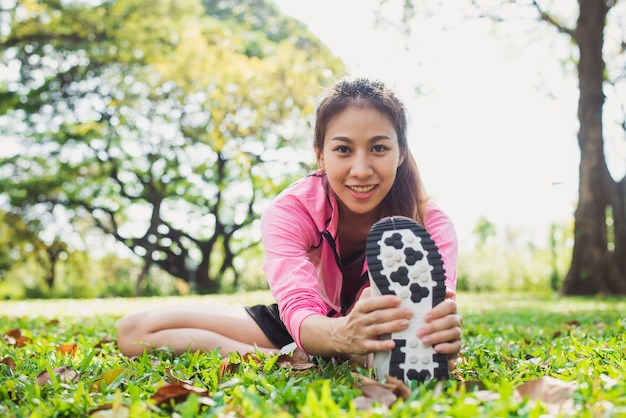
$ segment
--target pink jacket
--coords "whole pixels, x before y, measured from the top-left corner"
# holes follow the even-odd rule
[[[298,346],[302,348],[300,337],[300,326],[307,317],[315,314],[332,316],[341,311],[342,276],[338,262],[340,258],[337,237],[338,208],[335,196],[330,190],[325,176],[320,170],[287,187],[261,216],[261,228],[265,257],[264,269],[272,294],[278,304],[281,317]],[[457,241],[454,226],[449,218],[433,203],[429,202],[427,207],[426,228],[438,246],[446,272],[446,286],[454,290],[456,286]]]

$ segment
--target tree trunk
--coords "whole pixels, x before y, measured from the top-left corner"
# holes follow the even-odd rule
[[[46,251],[48,256],[49,266],[44,278],[49,291],[51,291],[55,285],[56,277],[55,271],[57,262],[60,252],[53,247],[49,247]]]
[[[613,258],[618,272],[616,286],[616,293],[626,294],[626,175],[619,183],[613,183],[613,217],[614,247]]]
[[[144,264],[136,280],[134,294],[135,297],[139,297],[143,295],[143,285],[150,269],[152,262],[151,257],[152,253],[150,251],[144,258]]]
[[[219,285],[216,280],[211,279],[209,276],[209,256],[208,254],[203,257],[203,259],[199,265],[196,274],[196,289],[197,293],[202,295],[211,294],[216,294],[219,290]]]
[[[612,188],[610,184],[612,181],[606,165],[604,150],[602,118],[604,98],[603,89],[604,71],[605,67],[602,52],[605,21],[608,8],[604,1],[596,0],[579,0],[580,12],[574,36],[580,52],[578,67],[580,95],[578,105],[578,117],[580,124],[578,138],[581,153],[580,168],[579,201],[575,214],[574,243],[572,262],[562,288],[562,294],[573,295],[611,294],[619,291],[619,278],[614,260],[608,246],[606,218],[607,209],[611,203]]]

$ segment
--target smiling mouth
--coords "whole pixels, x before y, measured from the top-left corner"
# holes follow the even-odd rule
[[[369,185],[367,186],[347,186],[349,189],[357,193],[366,193],[371,191],[372,190],[377,186],[375,185]]]

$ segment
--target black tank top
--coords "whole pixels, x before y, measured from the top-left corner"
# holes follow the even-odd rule
[[[340,269],[342,274],[342,292],[341,297],[342,313],[344,316],[354,303],[357,296],[363,287],[367,283],[368,277],[367,272],[360,274],[362,273],[365,260],[365,253],[364,251],[342,260],[342,264]]]

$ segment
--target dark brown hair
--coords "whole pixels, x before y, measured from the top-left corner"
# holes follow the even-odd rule
[[[398,139],[400,153],[404,160],[397,170],[394,184],[382,203],[382,216],[400,215],[409,217],[424,225],[427,199],[417,165],[408,147],[407,132],[407,119],[406,108],[393,90],[380,81],[363,78],[349,79],[345,78],[340,80],[331,87],[321,99],[317,107],[314,134],[314,147],[317,153],[323,149],[325,136],[328,125],[334,117],[350,106],[354,106],[375,109],[389,118],[395,129]]]

